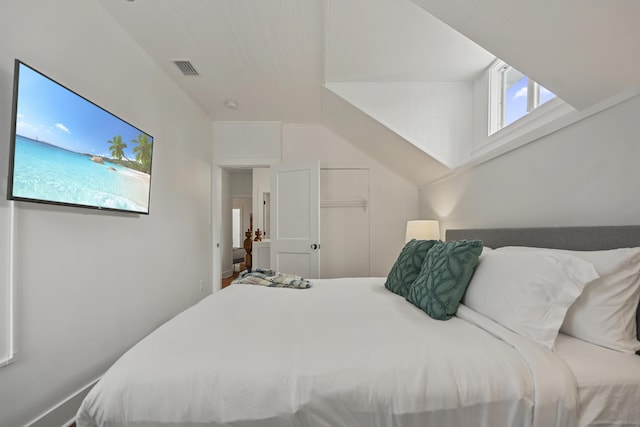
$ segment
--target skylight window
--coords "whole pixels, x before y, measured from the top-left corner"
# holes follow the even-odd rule
[[[489,135],[494,133],[515,122],[555,97],[556,95],[511,66],[501,61],[497,61],[490,70],[490,88],[491,94],[489,98],[490,106],[490,118]]]

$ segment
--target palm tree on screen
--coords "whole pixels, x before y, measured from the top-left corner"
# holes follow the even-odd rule
[[[109,148],[113,159],[122,160],[123,156],[128,162],[129,160],[124,153],[124,149],[127,147],[127,143],[123,143],[121,135],[117,135],[107,142],[111,144]]]
[[[133,153],[137,154],[136,155],[136,160],[141,164],[143,168],[146,173],[150,173],[151,162],[152,148],[152,143],[149,139],[148,134],[140,133],[136,139],[132,140],[133,143],[138,144],[133,149]]]

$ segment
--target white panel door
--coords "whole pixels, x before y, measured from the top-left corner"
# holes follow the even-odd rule
[[[320,278],[320,183],[319,160],[309,162],[271,165],[271,250],[270,259],[272,268],[283,273],[295,274],[308,278]]]

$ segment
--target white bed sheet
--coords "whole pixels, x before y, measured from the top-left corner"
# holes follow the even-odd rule
[[[490,333],[476,326],[488,320],[467,308],[465,320],[455,317],[445,322],[434,320],[384,287],[384,278],[316,280],[310,290],[285,289],[235,284],[201,301],[152,333],[119,359],[87,396],[78,412],[78,427],[221,426],[248,427],[329,426],[408,426],[574,426],[576,419],[575,384],[568,368],[547,350],[494,324],[488,326]]]
[[[556,353],[568,366],[572,371],[577,381],[579,401],[579,423],[580,427],[595,426],[640,426],[640,356],[622,353],[595,345],[586,342],[560,333],[556,342]]]

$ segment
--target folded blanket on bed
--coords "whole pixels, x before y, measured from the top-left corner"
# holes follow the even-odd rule
[[[266,286],[271,287],[280,287],[287,288],[306,289],[311,287],[312,283],[308,280],[296,275],[281,273],[273,270],[263,269],[256,269],[250,272],[245,271],[235,280],[231,283],[238,284],[249,284]]]

